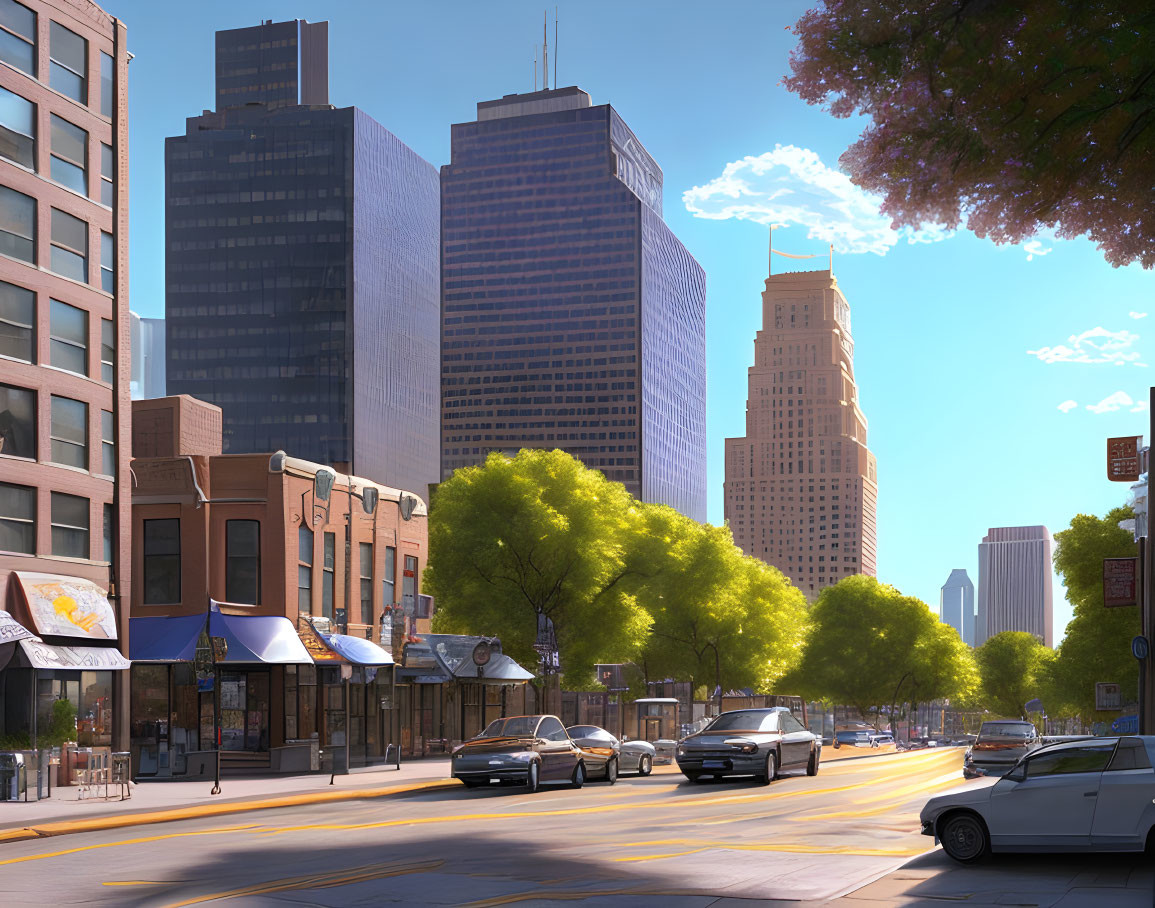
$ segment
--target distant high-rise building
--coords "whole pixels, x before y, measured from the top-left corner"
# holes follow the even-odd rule
[[[1024,631],[1034,634],[1048,647],[1052,646],[1052,537],[1045,526],[991,528],[978,547],[979,569],[978,610],[975,645],[981,645],[989,638],[1003,631]]]
[[[698,521],[706,519],[706,456],[705,273],[662,220],[662,170],[610,105],[591,106],[589,95],[574,86],[506,97],[477,104],[477,121],[452,126],[452,162],[442,168],[442,479],[496,451],[538,448],[565,450],[646,501],[666,503]]]
[[[165,322],[159,318],[143,318],[133,311],[131,315],[131,395],[133,400],[153,399],[166,397]]]
[[[167,394],[187,394],[222,407],[226,454],[282,450],[399,488],[423,491],[438,478],[439,192],[437,170],[359,109],[328,105],[326,23],[269,23],[217,34],[217,110],[187,120],[186,135],[166,139],[166,274]]]
[[[954,569],[940,590],[940,621],[954,627],[965,644],[975,646],[975,615],[974,586],[965,569]]]
[[[750,368],[745,436],[725,440],[724,513],[736,541],[743,551],[780,569],[810,598],[850,574],[876,575],[876,526],[877,480],[875,456],[867,449],[867,421],[859,407],[855,382],[849,306],[830,269],[770,275],[762,295],[763,326],[755,338],[754,365]]]

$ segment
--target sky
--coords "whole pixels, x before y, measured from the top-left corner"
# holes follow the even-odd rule
[[[1148,435],[1149,324],[1155,325],[1155,273],[1134,266],[1112,269],[1089,241],[1038,237],[1020,246],[997,246],[961,229],[894,233],[872,199],[838,171],[838,157],[863,129],[863,119],[836,119],[781,87],[794,39],[789,28],[812,2],[743,0],[711,5],[689,0],[573,0],[561,3],[558,47],[549,6],[551,71],[556,54],[558,86],[579,85],[596,104],[612,103],[664,170],[664,219],[707,272],[709,520],[721,524],[724,438],[744,435],[747,380],[767,270],[767,223],[775,223],[775,247],[796,254],[821,254],[834,242],[834,272],[852,310],[856,380],[879,475],[878,578],[937,607],[940,587],[953,568],[965,568],[977,586],[977,546],[989,527],[1042,524],[1058,532],[1078,513],[1102,514],[1127,500],[1128,487],[1106,480],[1105,439],[1117,435]],[[213,106],[213,32],[292,18],[330,22],[330,102],[363,109],[435,166],[449,162],[450,124],[475,119],[475,103],[534,88],[534,54],[542,39],[543,5],[520,1],[264,0],[209,0],[177,6],[152,0],[103,0],[104,9],[127,22],[130,52],[131,307],[143,316],[164,316],[163,139],[184,132],[184,119]],[[1056,643],[1072,614],[1056,579]],[[775,269],[807,267],[778,258]]]

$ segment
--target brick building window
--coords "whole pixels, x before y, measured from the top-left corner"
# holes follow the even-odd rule
[[[50,303],[50,362],[52,366],[78,374],[87,375],[88,313],[84,310],[54,299]]]
[[[298,610],[300,614],[308,615],[312,613],[312,581],[314,533],[306,526],[300,526],[298,533]]]
[[[50,458],[51,462],[88,470],[88,407],[86,403],[68,398],[52,395],[51,400],[51,428],[50,435],[51,443]]]
[[[101,289],[110,294],[115,293],[115,246],[112,234],[101,232]]]
[[[87,164],[88,132],[52,113],[51,118],[51,179],[83,195],[88,196]]]
[[[67,213],[56,209],[52,209],[51,236],[52,245],[50,266],[52,271],[63,276],[82,282],[88,282],[88,226],[86,222]]]
[[[32,291],[0,280],[0,355],[28,362],[34,362],[35,338],[35,295]]]
[[[114,202],[115,191],[113,150],[111,146],[101,143],[101,193],[100,200],[102,204],[112,208]]]
[[[260,604],[260,523],[255,520],[234,519],[226,521],[226,560],[225,597],[228,602],[247,604]]]
[[[14,0],[0,0],[0,59],[34,77],[36,73],[36,13]]]
[[[397,602],[395,591],[396,561],[396,548],[388,545],[385,549],[385,555],[383,573],[383,599],[385,606]]]
[[[90,554],[89,541],[90,528],[89,509],[89,499],[57,492],[51,492],[51,520],[52,554],[58,556],[88,559]]]
[[[35,555],[36,535],[36,490],[31,487],[0,482],[0,550]]]
[[[26,389],[0,384],[0,455],[4,455],[34,459],[37,455],[36,408],[35,392]]]
[[[115,542],[115,517],[113,504],[105,503],[103,507],[104,533],[104,561],[110,563],[113,561]]]
[[[115,69],[113,57],[101,51],[100,56],[100,110],[102,115],[109,118],[113,116],[115,100],[114,89],[114,75]]]
[[[111,384],[115,381],[115,329],[113,320],[102,319],[101,324],[101,379]]]
[[[101,471],[105,476],[116,476],[116,457],[114,423],[114,416],[112,412],[101,410],[102,426],[102,458]]]
[[[36,221],[36,200],[32,197],[23,194],[4,186],[0,186],[0,253],[34,264],[36,259],[35,237]]]
[[[33,103],[12,92],[0,87],[0,156],[35,171],[35,131],[36,109]]]
[[[179,518],[143,520],[143,604],[175,604],[181,602],[181,567],[180,522]]]
[[[52,22],[50,30],[50,86],[55,90],[83,104],[87,104],[87,40],[56,22]]]
[[[334,618],[335,559],[335,533],[323,533],[323,565],[322,588],[322,616],[331,620]]]
[[[373,625],[372,583],[373,563],[373,545],[369,543],[359,543],[359,550],[361,624]]]

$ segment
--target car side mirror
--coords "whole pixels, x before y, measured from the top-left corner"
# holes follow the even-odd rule
[[[1027,777],[1025,765],[1017,765],[1005,774],[1003,778],[1017,782],[1021,782],[1025,781]]]

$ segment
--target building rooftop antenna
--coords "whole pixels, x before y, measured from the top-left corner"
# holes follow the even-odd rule
[[[555,5],[555,43],[554,66],[554,86],[556,90],[558,82],[557,81],[557,65],[558,27],[558,7]]]
[[[549,90],[548,40],[548,12],[543,10],[543,90]]]

